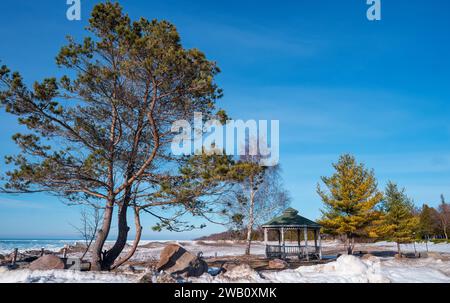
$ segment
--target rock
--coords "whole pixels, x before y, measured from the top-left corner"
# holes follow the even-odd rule
[[[206,262],[200,257],[194,255],[186,250],[182,247],[175,244],[171,244],[166,246],[162,252],[160,258],[160,260],[157,266],[157,271],[163,271],[169,274],[180,275],[184,275],[188,277],[198,277],[208,271],[208,266]]]
[[[419,255],[420,258],[428,258],[428,253],[426,252],[420,252]]]
[[[235,262],[227,262],[225,263],[221,266],[222,272],[226,272],[233,269],[234,268],[240,265],[241,264],[237,261],[233,261]]]
[[[65,268],[64,262],[58,257],[53,255],[45,255],[34,261],[30,264],[29,269],[32,270],[61,270]]]
[[[177,283],[177,280],[171,275],[167,273],[163,273],[157,277],[156,282],[158,283],[169,284]]]
[[[146,284],[153,283],[153,277],[157,276],[156,275],[154,271],[147,271],[139,278],[138,283],[142,283]]]
[[[61,254],[63,254],[66,248],[66,252],[69,254],[78,253],[83,253],[85,252],[87,247],[85,244],[76,242],[75,245],[70,245],[64,248],[60,249],[58,253]],[[45,254],[48,254],[46,251]]]
[[[250,280],[252,281],[256,279],[260,279],[261,278],[257,271],[256,271],[248,264],[244,263],[242,264],[237,266],[229,270],[223,274],[221,275],[231,281]]]
[[[1,253],[0,255],[0,261],[6,260],[5,259],[5,258]]]
[[[363,260],[370,260],[375,258],[377,257],[369,253],[366,254],[365,254],[360,258]]]
[[[395,259],[402,259],[403,255],[402,257],[402,254],[395,254],[394,258],[395,256]]]
[[[281,270],[286,269],[290,266],[289,265],[286,261],[280,259],[276,259],[274,260],[270,260],[269,263],[269,268],[272,269],[277,269]]]
[[[170,244],[165,247],[161,253],[159,262],[158,262],[157,266],[157,270],[160,271],[167,267],[173,266],[176,260],[172,260],[177,258],[177,256],[180,256],[187,251],[180,246],[175,244]]]
[[[133,273],[137,272],[136,271],[135,267],[131,265],[128,265],[125,270],[126,271]]]

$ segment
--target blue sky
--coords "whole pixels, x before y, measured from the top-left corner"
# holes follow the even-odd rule
[[[125,9],[132,17],[167,19],[176,25],[186,47],[197,47],[206,53],[208,58],[217,62],[222,71],[217,80],[226,95],[219,103],[236,119],[280,119],[281,135],[281,159],[284,181],[293,198],[293,206],[306,216],[314,219],[320,216],[321,203],[315,189],[320,176],[332,174],[331,164],[343,153],[351,153],[375,171],[382,189],[388,180],[399,182],[419,206],[423,203],[437,205],[441,192],[450,198],[450,60],[448,56],[450,52],[450,3],[445,0],[410,0],[382,1],[382,21],[370,23],[366,18],[366,0],[344,1],[330,0],[274,1],[148,1],[122,1]],[[54,58],[68,34],[81,38],[90,9],[96,1],[82,0],[82,22],[69,22],[65,16],[67,6],[65,0],[17,1],[0,1],[0,60],[14,70],[19,70],[28,82],[62,73],[55,66]],[[0,238],[76,237],[73,226],[78,220],[78,209],[67,207],[53,197],[42,195],[24,196],[0,195]],[[0,157],[17,151],[10,138],[18,129],[15,119],[1,111],[0,116]],[[145,238],[186,239],[221,230],[219,226],[209,226],[206,230],[180,234],[155,234],[150,231],[152,220],[144,219]],[[5,166],[1,161],[0,170]]]

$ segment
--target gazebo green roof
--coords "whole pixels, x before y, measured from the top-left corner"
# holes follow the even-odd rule
[[[284,211],[282,215],[273,219],[267,223],[263,225],[263,228],[272,228],[285,227],[290,228],[301,227],[305,227],[313,229],[319,229],[322,227],[317,223],[304,217],[300,216],[298,211],[292,208],[289,208]]]

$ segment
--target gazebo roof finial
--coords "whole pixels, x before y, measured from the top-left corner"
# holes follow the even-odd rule
[[[291,208],[287,208],[283,213],[283,215],[287,216],[294,217],[299,214],[299,210],[298,212],[296,209],[289,207]]]

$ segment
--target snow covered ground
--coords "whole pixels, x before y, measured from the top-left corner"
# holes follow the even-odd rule
[[[213,277],[207,273],[199,278],[190,278],[185,282],[200,283],[450,283],[450,262],[432,258],[416,260],[409,259],[401,260],[390,258],[384,258],[370,257],[366,259],[346,255],[340,257],[337,261],[322,265],[310,266],[304,266],[294,270],[274,271],[267,271],[257,272],[248,267],[237,267],[224,274]],[[0,283],[130,283],[137,282],[141,276],[135,275],[66,271],[38,271],[22,270],[10,271],[0,268]]]
[[[0,283],[130,283],[135,282],[136,278],[137,277],[120,274],[85,272],[80,272],[67,270],[67,271],[62,270],[42,271],[18,270],[10,271],[4,268],[0,268]]]
[[[272,282],[297,283],[404,283],[450,283],[450,262],[445,262],[431,258],[416,260],[411,260],[383,259],[372,257],[367,260],[362,260],[356,257],[344,255],[340,257],[337,261],[323,265],[307,267],[301,267],[296,270],[291,271],[273,272],[262,275]]]
[[[214,277],[208,275],[204,275],[199,278],[189,280],[190,282],[199,283],[228,283],[232,282],[239,283],[450,283],[450,262],[445,262],[431,258],[418,260],[409,260],[383,259],[372,257],[368,259],[361,259],[357,257],[344,255],[340,257],[337,261],[322,265],[310,266],[304,266],[295,270],[273,271],[264,271],[259,273],[249,268],[241,267],[229,273]]]
[[[185,282],[229,283],[227,282],[258,283],[262,282],[275,283],[399,283],[405,282],[410,283],[450,283],[450,244],[429,244],[429,252],[435,252],[429,258],[413,259],[397,259],[390,257],[377,258],[373,256],[362,258],[351,256],[341,256],[337,261],[322,265],[310,266],[303,266],[295,270],[273,271],[265,271],[257,272],[245,266],[234,269],[216,277],[206,274],[199,278],[191,279]],[[9,283],[13,282],[26,283],[64,283],[68,282],[83,283],[122,283],[137,282],[141,275],[61,271],[38,271],[20,270],[10,271],[3,267],[0,271],[0,283]],[[228,241],[196,241],[162,242],[148,241],[142,243],[132,261],[144,262],[152,260],[158,260],[162,249],[169,243],[177,243],[194,253],[202,252],[204,257],[238,256],[242,255],[245,249],[245,244]],[[358,245],[356,250],[376,251],[395,251],[397,246],[393,243],[381,242],[379,243]],[[324,241],[324,253],[335,253],[343,248],[339,241]],[[252,254],[259,255],[264,255],[264,244],[257,241],[252,247]],[[402,251],[414,252],[414,245],[402,245]],[[416,251],[426,251],[425,244],[416,244]],[[75,256],[80,253],[75,253],[70,255]]]

